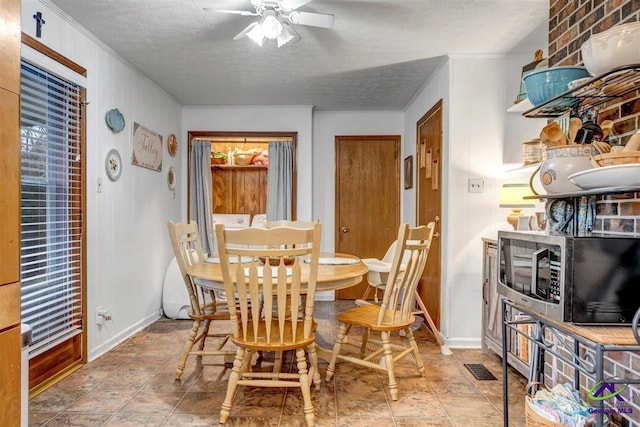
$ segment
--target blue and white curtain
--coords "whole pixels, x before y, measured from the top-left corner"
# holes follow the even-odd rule
[[[211,151],[211,141],[205,140],[191,140],[191,147],[190,162],[191,166],[190,175],[190,219],[197,222],[202,246],[205,253],[212,254],[215,252],[213,219],[211,210],[212,202],[212,178],[210,165]]]
[[[267,201],[266,215],[268,220],[292,220],[293,169],[295,152],[294,147],[292,142],[279,141],[269,142],[269,161],[268,178]]]

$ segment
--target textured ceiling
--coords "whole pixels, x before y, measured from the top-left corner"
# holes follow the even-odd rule
[[[446,54],[478,55],[507,53],[548,19],[549,0],[315,0],[301,7],[301,11],[335,14],[333,29],[294,25],[302,40],[280,48],[268,43],[261,48],[246,38],[234,42],[233,37],[257,18],[206,11],[202,8],[254,10],[248,0],[48,0],[69,15],[184,105],[313,105],[318,110],[402,110]]]

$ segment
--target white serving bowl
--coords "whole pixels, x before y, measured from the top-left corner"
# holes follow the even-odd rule
[[[590,73],[596,76],[603,74],[615,68],[627,65],[640,64],[640,22],[634,22],[618,25],[613,27],[600,33],[592,35],[587,41],[582,44],[581,51],[585,66]]]
[[[546,149],[545,158],[539,169],[539,175],[542,185],[548,194],[563,193],[568,193],[583,190],[568,179],[574,173],[593,168],[590,159],[591,155],[596,153],[595,149],[589,144],[580,145],[578,144],[572,144],[548,148]]]

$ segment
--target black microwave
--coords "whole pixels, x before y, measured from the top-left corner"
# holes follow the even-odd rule
[[[624,324],[631,323],[633,316],[640,306],[640,238],[618,235],[592,234],[588,236],[572,236],[539,232],[499,231],[498,236],[498,292],[513,301],[555,320],[580,324]]]

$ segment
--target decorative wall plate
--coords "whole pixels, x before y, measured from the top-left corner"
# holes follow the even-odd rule
[[[117,149],[111,149],[107,154],[105,160],[105,166],[107,175],[111,181],[116,181],[120,178],[122,171],[122,161],[119,153]]]
[[[124,117],[120,111],[116,108],[108,111],[105,116],[105,120],[107,125],[112,131],[112,132],[117,133],[123,130],[125,126],[125,122]]]
[[[168,137],[168,144],[167,142],[168,151],[171,157],[173,157],[176,155],[178,147],[177,139],[175,135],[171,133]]]
[[[168,186],[170,190],[174,190],[176,185],[176,175],[175,170],[173,166],[171,166],[168,171],[167,178],[167,180]]]

